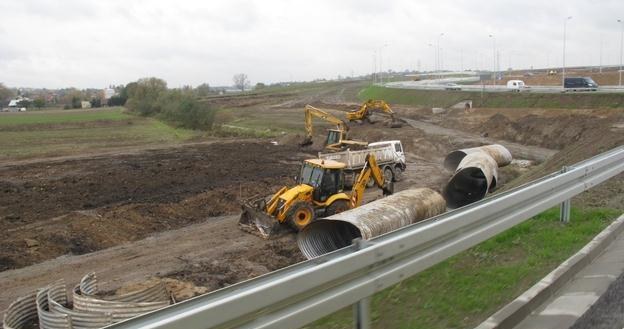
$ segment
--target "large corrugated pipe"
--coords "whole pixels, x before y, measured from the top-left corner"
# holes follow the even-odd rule
[[[444,161],[444,167],[451,171],[455,171],[458,167],[460,163],[468,154],[477,153],[484,153],[490,155],[496,162],[498,167],[503,167],[510,164],[512,160],[512,156],[508,149],[501,145],[497,144],[490,145],[486,145],[478,147],[456,150],[448,154]]]
[[[433,190],[426,188],[417,188],[402,191],[359,207],[325,218],[314,221],[299,233],[297,237],[297,242],[300,249],[305,256],[310,259],[350,245],[355,238],[369,239],[397,229],[402,227],[437,215],[446,211],[446,205],[442,196]]]
[[[466,155],[461,161],[457,167],[455,173],[443,190],[443,194],[449,208],[457,208],[475,202],[484,198],[491,189],[495,188],[498,176],[497,170],[498,166],[496,161],[488,154],[483,152],[474,152]]]

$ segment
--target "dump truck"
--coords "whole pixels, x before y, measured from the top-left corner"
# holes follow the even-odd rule
[[[404,150],[400,140],[391,140],[389,141],[382,141],[368,144],[368,148],[361,150],[347,150],[339,152],[329,153],[319,152],[318,157],[323,160],[331,160],[343,163],[345,164],[344,173],[345,177],[344,180],[346,188],[352,186],[356,180],[358,175],[366,163],[366,158],[368,154],[374,154],[378,165],[384,175],[384,179],[395,182],[401,180],[402,175],[406,168],[406,162]],[[375,183],[370,180],[366,186],[370,187]]]
[[[350,209],[358,207],[362,201],[367,183],[371,178],[383,191],[384,195],[393,194],[393,182],[384,179],[383,174],[376,162],[374,152],[370,152],[363,157],[364,162],[357,179],[348,195],[344,190],[344,174],[345,164],[338,161],[318,159],[310,159],[303,161],[300,174],[296,179],[297,185],[290,187],[285,186],[272,195],[263,197],[253,197],[243,201],[239,226],[245,231],[268,239],[275,236],[288,225],[295,230],[300,231],[320,216],[329,216]]]

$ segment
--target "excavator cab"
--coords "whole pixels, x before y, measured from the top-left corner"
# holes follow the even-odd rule
[[[339,130],[329,129],[325,145],[327,146],[330,145],[340,145],[343,139],[343,132]]]

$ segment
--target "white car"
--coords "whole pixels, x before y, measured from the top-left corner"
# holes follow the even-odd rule
[[[525,84],[522,80],[509,80],[507,83],[507,89],[514,92],[520,92],[527,87]]]

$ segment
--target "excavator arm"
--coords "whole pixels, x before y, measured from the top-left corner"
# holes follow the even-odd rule
[[[305,105],[305,121],[306,139],[300,144],[303,146],[312,144],[313,132],[313,118],[317,117],[328,122],[336,125],[336,129],[342,133],[348,131],[348,125],[344,121],[325,111],[314,107],[310,105]]]
[[[383,173],[377,164],[375,156],[372,154],[368,154],[364,166],[352,188],[350,203],[351,208],[356,208],[361,204],[368,180],[372,177],[376,185],[383,190],[383,196],[393,194],[393,186],[390,180],[385,184]]]
[[[396,128],[400,127],[400,122],[395,118],[395,114],[388,104],[382,100],[370,100],[370,99],[363,103],[362,103],[359,109],[355,111],[347,112],[346,117],[349,121],[364,120],[368,120],[373,111],[377,111],[385,114],[391,118],[392,123],[391,127]]]

